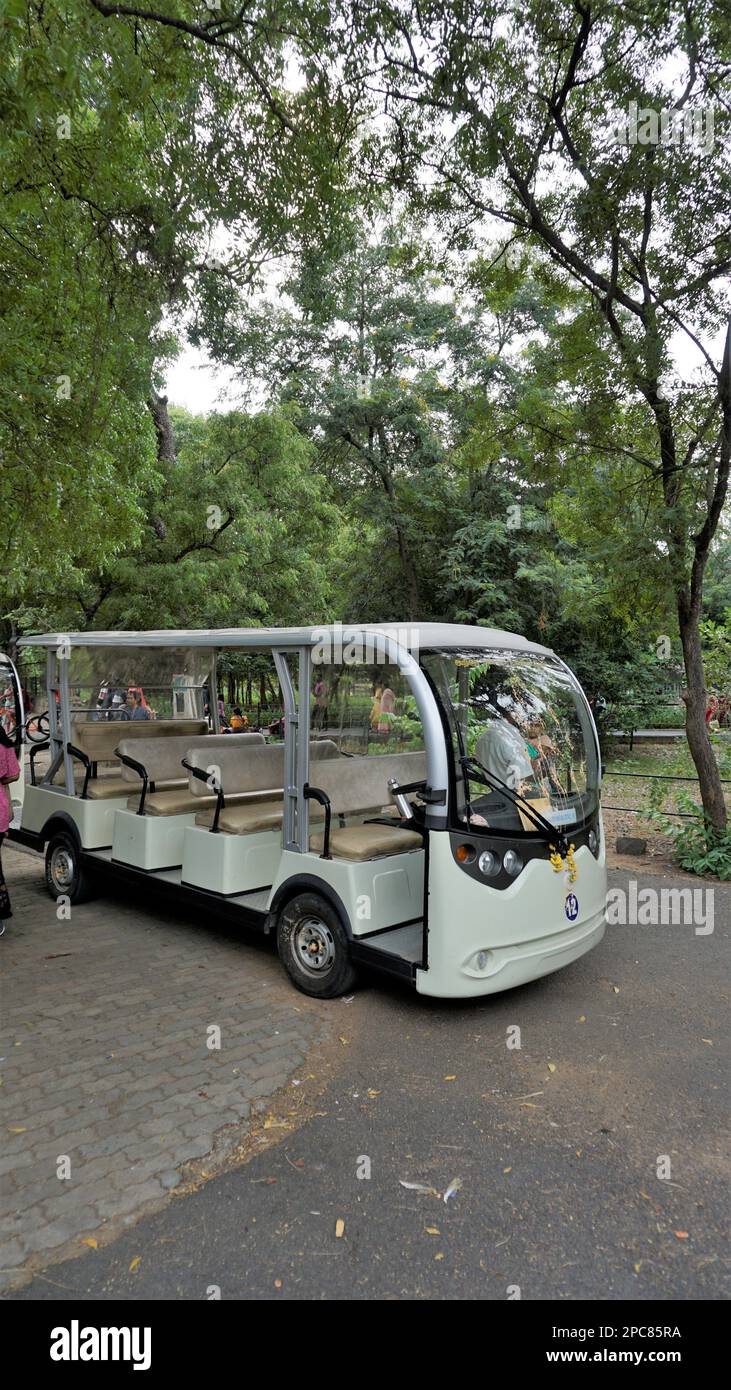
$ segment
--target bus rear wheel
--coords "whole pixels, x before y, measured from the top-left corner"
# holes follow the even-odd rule
[[[354,985],[356,973],[350,958],[348,938],[338,913],[326,899],[315,893],[304,893],[290,900],[281,911],[277,925],[277,946],[279,955],[285,970],[296,987],[307,995],[319,998],[333,998],[343,994]]]
[[[46,884],[52,898],[68,897],[70,904],[81,904],[92,896],[92,892],[89,876],[82,868],[80,848],[73,835],[67,831],[59,831],[51,838],[46,848],[45,870]]]

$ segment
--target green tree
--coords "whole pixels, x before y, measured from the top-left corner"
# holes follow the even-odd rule
[[[34,603],[23,612],[24,625],[112,628],[247,626],[325,620],[329,596],[327,551],[321,539],[334,529],[334,512],[324,479],[317,473],[313,450],[286,412],[263,412],[250,416],[237,411],[204,419],[173,410],[172,423],[185,441],[174,460],[160,460],[154,480],[144,497],[144,519],[141,540],[94,569],[77,566],[64,598],[39,582]]]
[[[0,289],[4,328],[0,349],[0,505],[3,517],[1,613],[16,616],[38,584],[73,588],[85,566],[102,565],[143,535],[145,495],[155,486],[155,435],[145,414],[148,403],[155,417],[157,372],[173,348],[162,329],[163,315],[214,316],[241,285],[253,283],[263,267],[308,239],[326,242],[346,219],[341,193],[348,165],[352,112],[326,77],[317,52],[328,18],[318,5],[299,16],[295,5],[250,4],[233,24],[225,12],[180,2],[164,6],[158,21],[148,10],[89,0],[0,0],[4,50],[0,86],[3,144],[0,159]],[[307,66],[305,84],[287,84],[288,64]],[[242,28],[243,44],[228,32]]]
[[[632,7],[613,2],[594,7],[589,0],[534,0],[509,11],[502,0],[465,0],[457,6],[436,0],[422,7],[366,6],[363,12],[364,65],[379,58],[372,85],[387,90],[394,131],[393,156],[413,197],[464,247],[479,237],[486,220],[497,219],[519,240],[526,239],[581,291],[603,347],[610,388],[623,397],[627,418],[643,419],[633,436],[620,441],[625,461],[651,476],[667,583],[674,596],[686,675],[686,727],[707,817],[719,829],[727,823],[723,792],[705,724],[705,690],[699,633],[705,569],[727,496],[731,455],[731,339],[723,363],[711,345],[727,319],[731,237],[725,211],[729,202],[728,108],[723,97],[731,40],[726,6],[713,0],[666,0]],[[673,364],[673,339],[678,334],[695,347],[702,368],[690,387],[680,380]],[[607,488],[606,507],[620,512],[625,499]]]

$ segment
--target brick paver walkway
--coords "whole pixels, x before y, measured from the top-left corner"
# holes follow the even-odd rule
[[[5,847],[3,861],[15,915],[0,943],[2,986],[0,1210],[0,1288],[13,1283],[26,1263],[65,1255],[102,1230],[116,1229],[162,1201],[181,1182],[180,1167],[214,1153],[217,1163],[245,1138],[247,1117],[287,1081],[303,1061],[310,1046],[327,1034],[330,1010],[292,990],[274,954],[245,935],[239,941],[233,931],[177,918],[140,897],[102,898],[72,909],[71,921],[57,921],[55,905],[45,890],[41,857]],[[220,1048],[210,1046],[219,1028]]]

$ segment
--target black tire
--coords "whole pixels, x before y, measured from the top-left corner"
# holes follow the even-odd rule
[[[79,844],[70,831],[58,831],[50,840],[46,849],[45,868],[46,886],[54,900],[66,895],[72,905],[80,904],[93,896],[93,889],[88,873],[83,869]]]
[[[348,937],[338,913],[326,899],[318,894],[308,892],[291,899],[280,912],[277,924],[277,947],[281,962],[294,985],[302,992],[313,997],[325,999],[334,998],[347,992],[355,982],[356,972],[350,957]]]

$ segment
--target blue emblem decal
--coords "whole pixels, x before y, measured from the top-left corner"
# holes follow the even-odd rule
[[[573,922],[577,919],[579,911],[579,906],[577,897],[572,893],[567,895],[565,902],[565,914],[569,921]]]

